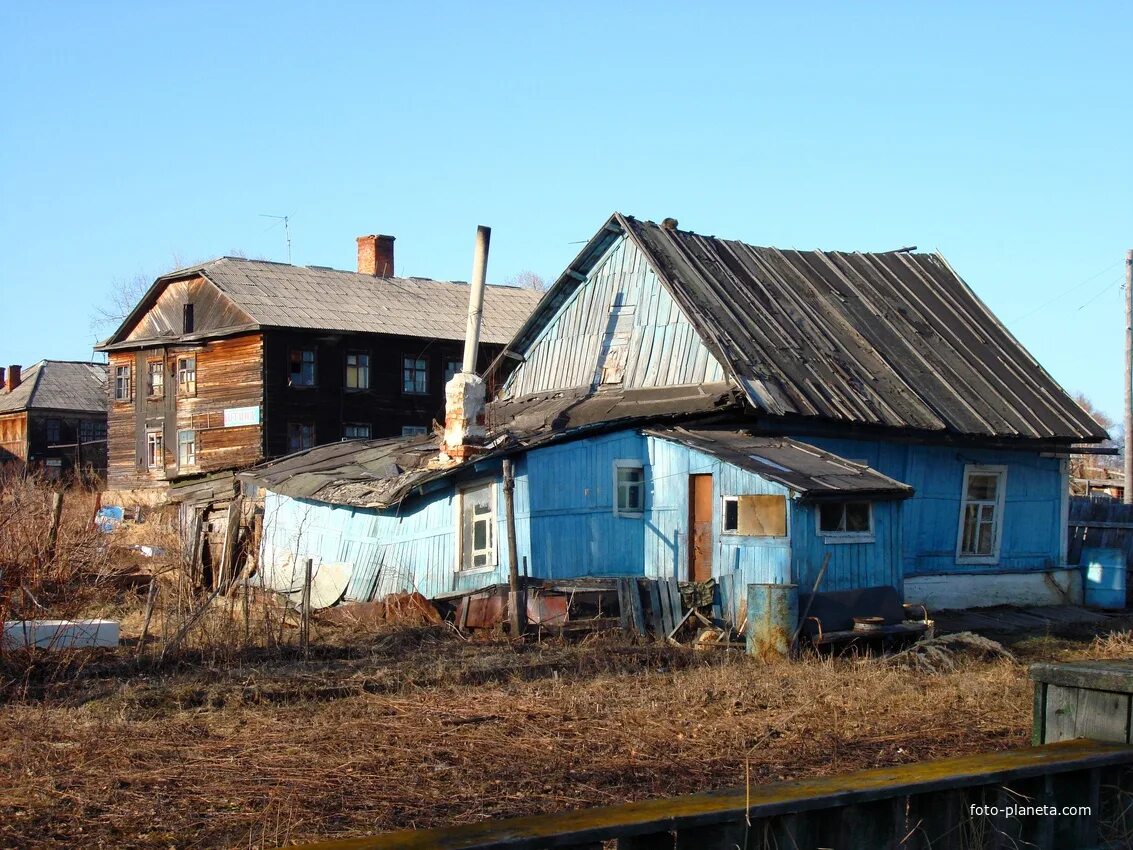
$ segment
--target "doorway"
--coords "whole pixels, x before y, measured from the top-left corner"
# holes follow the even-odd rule
[[[713,476],[709,474],[689,475],[689,503],[690,507],[689,528],[689,580],[699,582],[708,581],[712,576],[713,548]]]

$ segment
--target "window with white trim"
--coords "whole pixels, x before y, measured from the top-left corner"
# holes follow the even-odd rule
[[[164,464],[163,447],[163,433],[159,430],[147,431],[146,438],[146,466],[150,469],[154,469],[163,468]]]
[[[194,430],[185,430],[178,432],[178,462],[180,467],[193,466],[197,465],[197,432]]]
[[[459,491],[459,522],[460,558],[458,570],[475,570],[497,566],[496,548],[495,489],[491,482],[465,488]]]
[[[148,382],[147,394],[149,398],[159,398],[164,396],[164,375],[165,365],[163,360],[152,360],[147,362],[148,374]]]
[[[615,492],[614,515],[636,517],[643,515],[645,496],[644,464],[638,460],[615,460],[614,465],[614,488]]]
[[[847,501],[824,501],[818,504],[818,534],[825,537],[864,538],[873,536],[872,503],[868,501]]]
[[[131,389],[131,371],[130,366],[116,366],[114,372],[114,401],[127,402],[132,400]]]
[[[195,356],[177,357],[178,396],[195,396],[197,376]]]
[[[428,358],[418,357],[402,356],[403,394],[428,394]]]
[[[964,467],[964,475],[959,522],[956,561],[962,563],[979,563],[992,564],[998,562],[1002,535],[1007,467],[969,464]]]

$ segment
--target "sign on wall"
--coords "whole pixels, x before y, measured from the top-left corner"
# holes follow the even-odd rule
[[[249,407],[229,408],[224,409],[224,428],[232,427],[251,426],[260,425],[260,408],[258,405]]]

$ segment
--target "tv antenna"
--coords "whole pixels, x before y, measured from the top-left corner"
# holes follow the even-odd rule
[[[284,216],[265,214],[259,214],[261,217],[265,217],[283,222],[285,234],[285,238],[287,249],[287,260],[288,264],[292,264],[291,251],[291,242],[289,226],[289,216],[285,215]]]

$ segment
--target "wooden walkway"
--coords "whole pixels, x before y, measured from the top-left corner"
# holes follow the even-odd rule
[[[1108,623],[1117,623],[1122,614],[1113,615],[1077,606],[1045,606],[1022,608],[1000,606],[1000,607],[939,612],[930,615],[935,620],[937,631],[943,633],[952,633],[961,631],[1010,633],[1051,631],[1077,625],[1104,625]]]
[[[1031,748],[866,770],[843,775],[799,780],[600,808],[419,831],[408,831],[308,845],[307,850],[499,850],[506,848],[569,848],[598,850],[605,841],[617,840],[618,850],[718,850],[735,847],[829,847],[841,850],[957,850],[962,847],[1093,847],[1099,844],[1099,812],[1106,793],[1129,794],[1133,746],[1075,739]],[[1090,806],[1092,815],[1007,814],[1005,807],[1022,801],[1038,806]],[[972,814],[968,805],[998,806],[1003,814]],[[974,843],[969,839],[977,833],[988,838]]]

